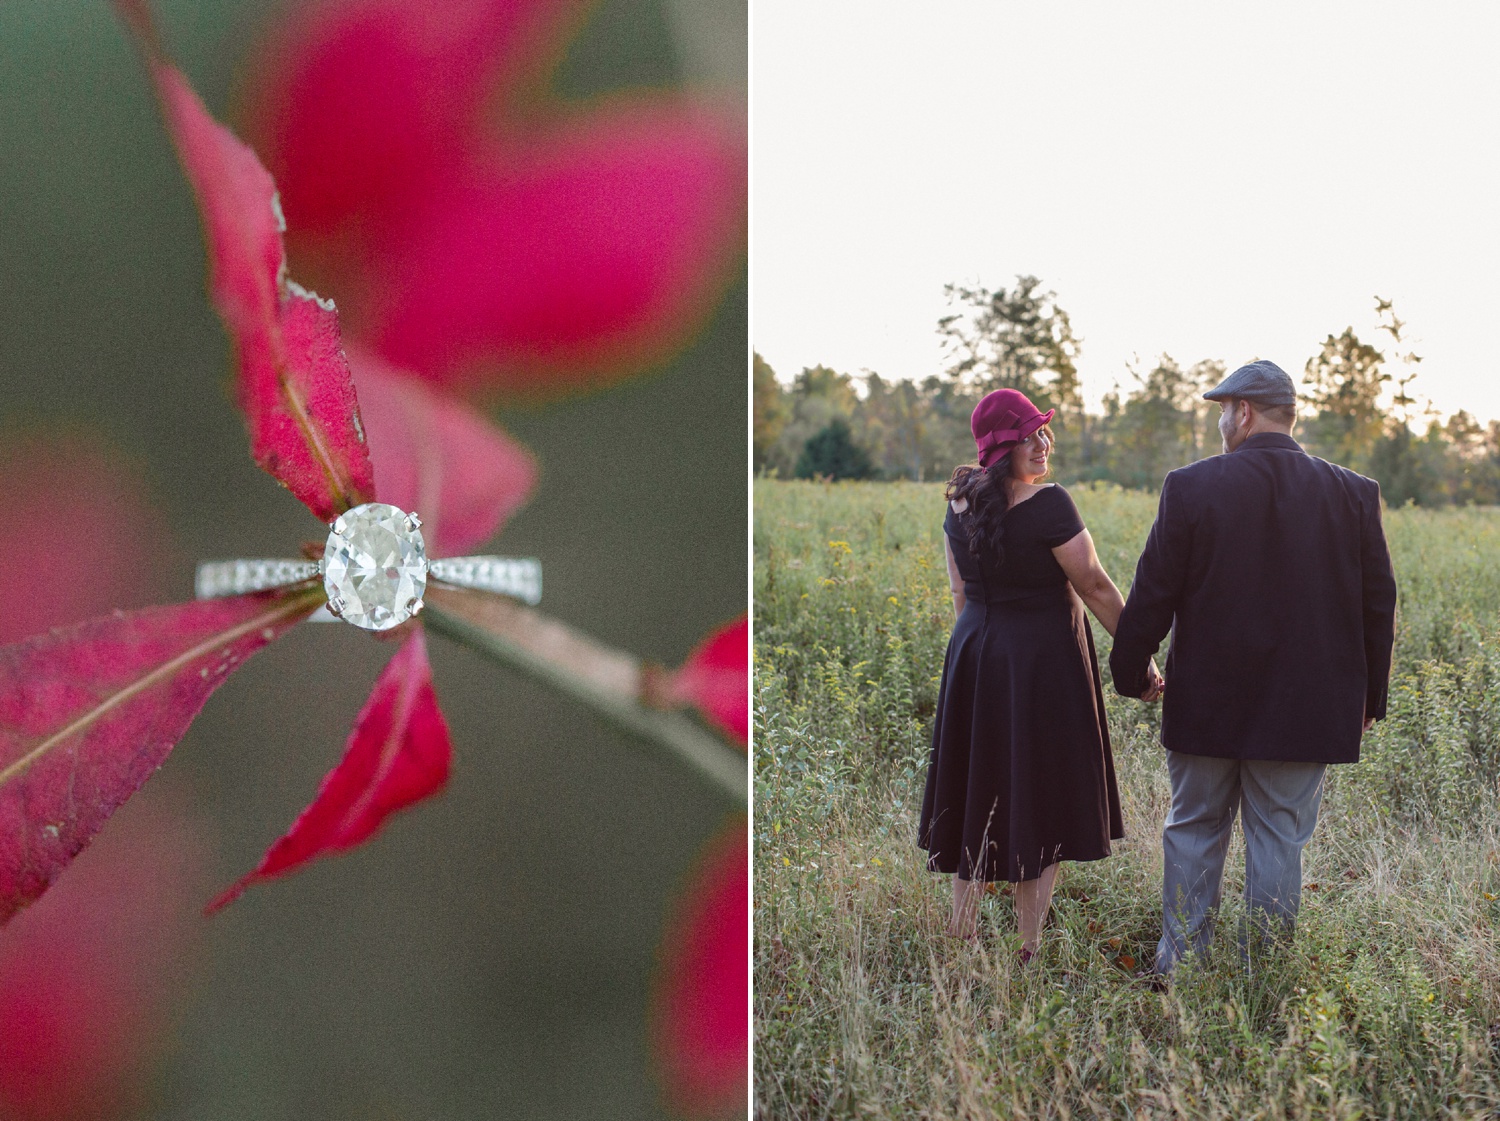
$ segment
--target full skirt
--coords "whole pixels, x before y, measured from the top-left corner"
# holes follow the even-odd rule
[[[919,844],[929,852],[928,868],[967,879],[1020,881],[1032,879],[1057,860],[1095,860],[1110,855],[1110,841],[1124,836],[1097,657],[1084,606],[1068,584],[985,603],[971,600],[955,624],[945,658],[919,830]]]

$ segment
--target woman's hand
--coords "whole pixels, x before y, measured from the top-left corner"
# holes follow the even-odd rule
[[[1148,686],[1146,690],[1141,696],[1141,700],[1149,703],[1156,702],[1163,695],[1166,683],[1164,678],[1159,671],[1153,657],[1148,664]]]

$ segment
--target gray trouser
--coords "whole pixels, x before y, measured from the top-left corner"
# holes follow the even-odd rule
[[[1187,951],[1202,952],[1212,939],[1215,914],[1220,902],[1222,872],[1237,809],[1241,811],[1246,844],[1245,899],[1247,918],[1264,934],[1273,920],[1288,934],[1294,926],[1301,890],[1301,854],[1316,825],[1326,764],[1212,758],[1167,751],[1173,802],[1163,832],[1164,867],[1163,932],[1157,951],[1156,971],[1167,974]]]

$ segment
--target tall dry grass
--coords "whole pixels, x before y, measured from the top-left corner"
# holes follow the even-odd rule
[[[979,948],[944,938],[950,886],[927,871],[915,841],[932,710],[952,613],[941,549],[940,485],[761,483],[755,493],[755,1104],[760,1117],[1001,1117],[1408,1118],[1500,1116],[1500,589],[1500,510],[1392,511],[1386,521],[1402,595],[1391,713],[1366,739],[1361,764],[1331,769],[1319,827],[1306,853],[1300,928],[1292,945],[1242,960],[1235,941],[1242,860],[1238,842],[1230,854],[1219,937],[1212,951],[1160,995],[1132,981],[1159,937],[1160,835],[1169,789],[1157,733],[1158,709],[1110,696],[1109,714],[1128,835],[1107,861],[1066,865],[1038,960],[1018,968],[1014,919],[1003,891],[986,897]],[[1113,488],[1073,490],[1108,570],[1124,588],[1154,513],[1154,498]],[[1103,659],[1110,640],[1096,630]]]

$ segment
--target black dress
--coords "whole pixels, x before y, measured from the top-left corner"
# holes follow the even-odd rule
[[[943,668],[919,834],[931,870],[958,874],[961,879],[1021,881],[1034,878],[1054,861],[1099,859],[1110,854],[1110,841],[1124,836],[1095,647],[1084,607],[1051,551],[1085,527],[1066,489],[1053,484],[1011,508],[1004,517],[1003,564],[973,558],[968,541],[968,518],[949,509],[944,528],[965,588],[966,606],[954,625]]]

